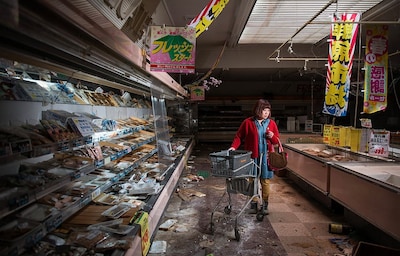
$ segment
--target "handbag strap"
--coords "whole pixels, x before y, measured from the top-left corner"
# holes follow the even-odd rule
[[[279,148],[279,152],[283,152],[284,151],[283,148],[282,144],[279,138],[278,137]]]
[[[278,139],[278,152],[283,152],[284,151],[283,148],[282,144],[279,138]],[[271,152],[275,152],[275,148],[273,144],[272,147]]]
[[[283,147],[279,138],[278,139],[278,143],[279,147],[278,148],[278,152],[283,152]],[[272,147],[272,148],[270,152],[275,152],[275,148],[273,144]],[[267,127],[268,127],[270,123],[270,119],[268,117],[268,123]]]

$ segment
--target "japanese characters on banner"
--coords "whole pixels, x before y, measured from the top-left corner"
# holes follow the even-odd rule
[[[374,113],[386,109],[387,105],[387,83],[388,77],[387,73],[388,61],[388,25],[367,25],[366,28],[365,74],[364,89],[364,99],[363,112],[368,113]]]
[[[390,131],[382,130],[371,130],[369,140],[368,150],[368,154],[378,156],[385,157],[389,157],[389,153]]]
[[[331,31],[329,49],[328,64],[325,95],[325,100],[322,112],[326,114],[337,116],[346,116],[347,114],[348,103],[350,87],[350,81],[353,61],[354,53],[358,30],[358,23],[351,23],[354,22],[359,22],[361,14],[357,13],[352,14],[344,14],[340,17],[334,16],[333,19],[334,22],[331,27]],[[342,23],[337,23],[337,21],[345,21]]]
[[[150,64],[150,71],[157,71],[175,73],[194,73],[195,69],[195,50],[196,40],[195,29],[190,27],[175,27],[155,26],[151,26],[151,41]]]
[[[202,33],[207,30],[207,29],[211,24],[219,15],[227,4],[228,4],[229,0],[210,0],[210,1],[207,5],[201,12],[198,16],[197,16],[190,22],[188,26],[191,27],[195,28],[196,33],[196,37],[197,37]]]

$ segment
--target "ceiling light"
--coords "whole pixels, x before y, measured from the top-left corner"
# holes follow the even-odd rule
[[[307,65],[308,61],[306,58],[304,65],[303,69],[305,70],[303,71],[307,71]]]
[[[294,54],[294,51],[291,45],[290,47],[289,45],[288,50],[289,54]]]
[[[290,39],[290,44],[287,50],[289,54],[294,54],[293,45],[292,39]]]
[[[279,59],[280,55],[280,50],[275,51],[277,52],[277,55],[275,59],[278,64],[280,61]]]

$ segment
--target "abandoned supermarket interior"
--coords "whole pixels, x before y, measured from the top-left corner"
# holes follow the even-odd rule
[[[81,256],[224,256],[229,255],[300,256],[400,256],[400,0],[29,0],[0,0],[0,255]]]

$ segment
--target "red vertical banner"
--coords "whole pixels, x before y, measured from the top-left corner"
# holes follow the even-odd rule
[[[387,75],[388,67],[388,25],[366,25],[366,41],[365,64],[364,96],[363,113],[374,113],[380,111],[385,110],[387,106],[387,87],[388,73]]]
[[[325,99],[324,107],[322,112],[328,114],[336,116],[346,116],[347,112],[349,95],[351,74],[355,47],[358,30],[358,22],[361,16],[358,12],[353,14],[344,14],[340,17],[334,16],[331,31],[328,60],[328,65],[326,82]]]

